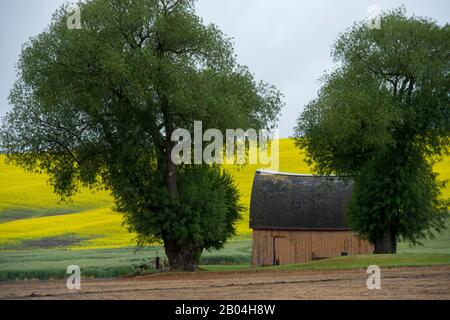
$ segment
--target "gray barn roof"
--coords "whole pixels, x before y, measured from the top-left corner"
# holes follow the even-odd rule
[[[250,208],[250,227],[254,229],[320,230],[350,230],[346,220],[345,209],[351,197],[352,185],[344,183],[341,179],[335,176],[325,176],[303,175],[263,171],[257,171],[253,184]]]

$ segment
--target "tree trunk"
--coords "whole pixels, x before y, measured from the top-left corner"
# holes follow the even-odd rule
[[[384,232],[380,234],[379,234],[375,241],[375,248],[374,253],[377,254],[395,254],[397,245],[396,233],[391,230],[388,230]]]
[[[177,241],[172,239],[168,239],[163,234],[164,245],[165,251],[169,261],[169,266],[171,271],[195,271],[197,267],[203,248],[201,248],[192,241],[186,240]],[[158,94],[161,98],[161,109],[164,119],[165,135],[166,163],[167,167],[166,176],[166,186],[169,193],[173,198],[174,200],[179,198],[177,178],[177,165],[172,160],[172,152],[176,142],[171,141],[171,136],[175,129],[175,127],[169,107],[168,101],[164,94]]]
[[[169,192],[174,198],[178,198],[177,175],[177,169],[176,165],[172,162],[171,155],[173,148],[174,147],[172,142],[168,141],[167,144],[167,166],[166,185]]]
[[[199,247],[192,242],[185,242],[180,244],[173,240],[164,240],[165,251],[169,261],[170,271],[196,271],[203,248]]]
[[[172,152],[176,142],[171,141],[172,134],[175,129],[173,122],[173,120],[168,107],[168,102],[166,98],[162,95],[162,107],[161,107],[163,115],[165,126],[166,135],[165,139],[166,155],[166,161],[167,167],[166,178],[166,182],[167,188],[169,192],[174,198],[178,198],[177,177],[177,168],[176,164],[172,160]]]

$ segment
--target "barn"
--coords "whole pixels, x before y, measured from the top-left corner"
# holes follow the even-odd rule
[[[346,255],[367,254],[373,252],[373,247],[368,241],[358,238],[348,225],[346,220],[345,209],[352,194],[352,185],[335,176],[303,175],[259,170],[256,173],[253,184],[250,207],[250,226],[253,230],[252,266],[262,266],[299,263],[331,257]]]

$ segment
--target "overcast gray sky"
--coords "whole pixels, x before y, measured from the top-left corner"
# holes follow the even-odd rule
[[[340,32],[351,26],[354,21],[366,19],[367,8],[373,4],[384,10],[405,5],[408,13],[434,18],[440,25],[450,22],[450,0],[431,0],[427,1],[411,0],[376,1],[372,0],[323,1],[317,0],[310,1],[288,0],[199,0],[197,4],[197,13],[208,23],[212,22],[218,25],[223,32],[234,39],[236,52],[240,63],[248,66],[257,78],[276,85],[284,95],[286,104],[279,122],[280,135],[285,138],[292,134],[296,119],[306,103],[314,98],[319,87],[318,78],[333,66],[330,56],[330,48],[334,40]],[[10,88],[16,77],[15,66],[23,44],[28,38],[41,32],[48,24],[52,14],[64,0],[0,0],[0,117],[10,109],[7,98]]]

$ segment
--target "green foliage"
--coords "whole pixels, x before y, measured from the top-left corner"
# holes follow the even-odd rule
[[[382,14],[382,29],[368,29],[362,21],[340,35],[334,46],[332,54],[337,64],[336,70],[323,78],[323,85],[317,98],[307,105],[306,109],[299,119],[296,129],[297,146],[306,148],[309,164],[315,164],[316,171],[326,174],[335,173],[342,176],[354,178],[355,190],[349,214],[352,225],[361,235],[376,243],[384,233],[389,233],[396,240],[402,238],[414,243],[424,238],[431,229],[439,230],[444,227],[448,203],[441,195],[442,185],[432,171],[431,165],[449,152],[450,140],[450,58],[450,25],[440,26],[431,20],[417,17],[406,17],[404,8]]]
[[[71,197],[84,186],[111,189],[119,208],[126,216],[125,222],[134,223],[138,220],[128,218],[142,213],[147,219],[146,228],[130,225],[130,229],[143,231],[142,239],[150,237],[184,241],[199,241],[200,245],[216,247],[234,232],[232,225],[239,215],[235,211],[240,209],[229,191],[232,185],[228,178],[213,179],[209,209],[218,209],[214,227],[197,221],[200,217],[211,222],[197,197],[190,200],[186,192],[193,192],[196,187],[203,191],[208,189],[182,181],[178,188],[177,171],[170,158],[174,143],[170,139],[175,128],[186,128],[193,134],[193,121],[202,121],[204,130],[215,128],[223,131],[227,128],[273,128],[282,105],[280,93],[270,85],[256,82],[247,68],[236,63],[231,42],[213,25],[205,26],[195,14],[193,1],[165,0],[92,0],[79,3],[82,19],[81,30],[69,30],[66,25],[68,16],[65,5],[56,12],[48,29],[28,42],[24,47],[18,66],[19,78],[11,92],[10,99],[13,109],[5,118],[1,132],[2,147],[8,154],[8,160],[28,170],[47,173],[56,193],[65,199]],[[179,167],[181,180],[188,176],[189,169]],[[214,170],[206,167],[198,170],[204,174],[205,170]],[[197,183],[204,183],[206,179],[198,178]]]
[[[236,223],[241,217],[243,209],[239,201],[239,193],[231,176],[226,172],[222,172],[217,168],[213,168],[202,166],[189,166],[178,170],[178,187],[181,195],[177,201],[173,199],[164,186],[157,188],[162,185],[148,180],[148,193],[140,194],[130,187],[126,188],[119,188],[114,197],[121,200],[117,202],[117,211],[124,213],[126,223],[132,232],[136,232],[140,244],[150,244],[163,239],[179,240],[177,239],[189,240],[203,248],[212,249],[221,249],[228,238],[236,234]]]
[[[354,194],[348,212],[350,223],[357,228],[358,232],[373,243],[376,243],[377,237],[386,230],[394,230],[396,235],[400,235],[404,241],[408,241],[412,244],[417,244],[426,237],[434,238],[433,230],[440,232],[445,228],[445,224],[449,202],[440,200],[442,183],[438,182],[429,163],[425,161],[421,155],[417,154],[406,166],[392,166],[391,159],[383,158],[368,162],[355,178],[355,185]]]

